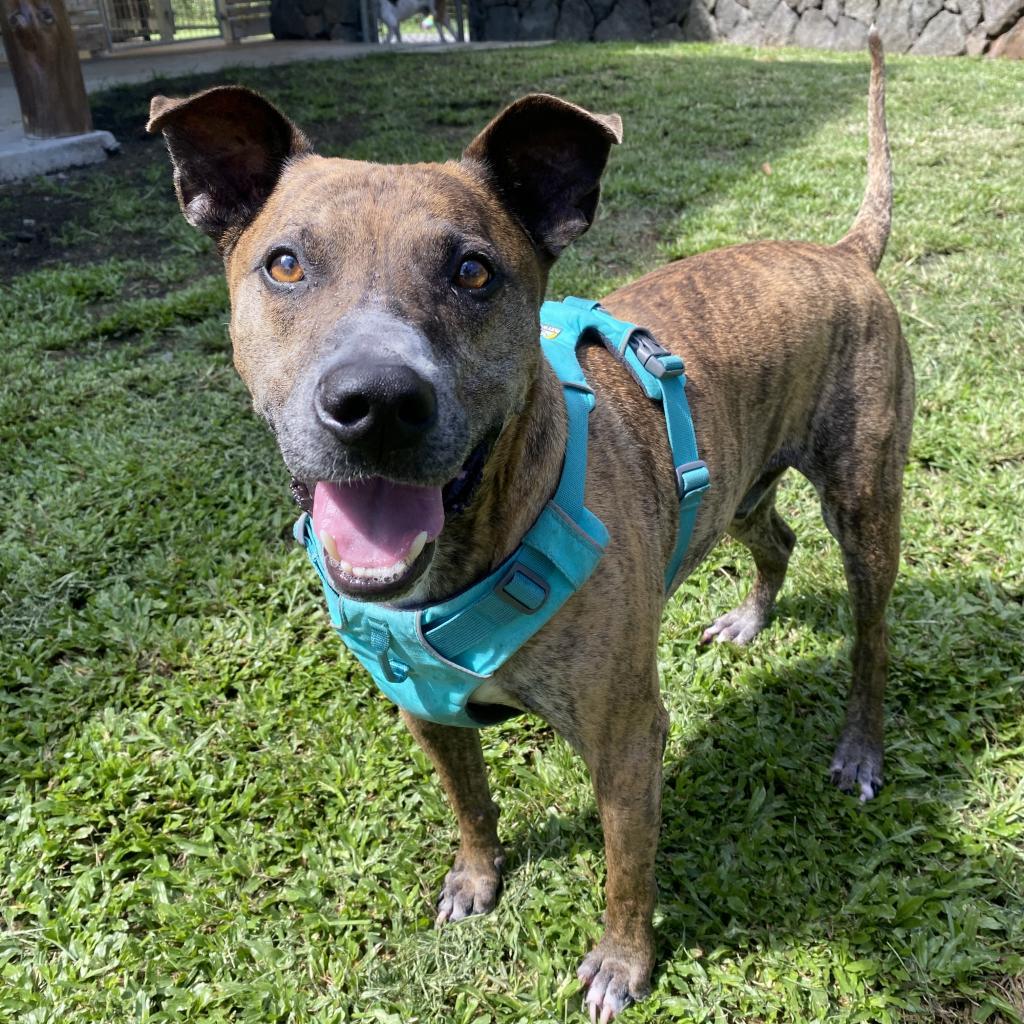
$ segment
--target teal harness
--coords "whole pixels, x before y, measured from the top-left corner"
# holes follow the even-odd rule
[[[604,524],[584,505],[589,415],[596,402],[576,355],[577,344],[586,336],[598,338],[632,373],[649,398],[662,404],[679,491],[680,505],[677,540],[664,577],[668,593],[689,543],[701,497],[710,484],[707,465],[699,459],[686,393],[683,360],[662,348],[647,331],[609,316],[597,303],[571,297],[561,302],[545,302],[541,310],[541,347],[562,385],[568,417],[568,435],[562,472],[557,489],[515,551],[499,568],[451,599],[411,610],[355,600],[336,593],[325,570],[322,546],[305,514],[295,524],[295,539],[304,546],[322,582],[333,626],[387,697],[416,717],[447,725],[478,727],[518,714],[514,708],[473,703],[470,696],[553,617],[592,574],[610,539]]]

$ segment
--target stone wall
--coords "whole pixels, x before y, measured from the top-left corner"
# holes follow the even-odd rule
[[[706,37],[758,45],[792,45],[805,47],[855,50],[865,47],[867,26],[877,23],[888,52],[927,55],[981,54],[994,45],[1024,17],[1024,0],[846,0],[694,0],[707,15],[701,24]]]
[[[622,40],[683,39],[681,27],[692,0],[470,0],[470,38],[482,40]]]
[[[724,41],[753,45],[788,45],[825,49],[858,50],[865,48],[868,25],[877,23],[888,52],[930,55],[979,54],[988,51],[1000,56],[1017,56],[1024,47],[1024,0],[470,0],[471,31],[473,39],[534,40],[539,39],[614,40],[618,39]]]
[[[470,30],[472,39],[537,40],[545,39],[606,41],[620,40],[684,39],[683,26],[691,6],[691,0],[470,0]]]
[[[352,41],[361,41],[362,35],[360,0],[271,0],[270,21],[272,34],[279,39],[326,39]]]

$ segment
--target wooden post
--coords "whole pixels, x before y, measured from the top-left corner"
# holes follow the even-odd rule
[[[62,0],[0,0],[0,29],[18,96],[25,134],[32,137],[49,138],[86,133],[93,128],[75,41]]]

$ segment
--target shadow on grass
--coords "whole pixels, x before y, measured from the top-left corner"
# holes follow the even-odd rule
[[[747,651],[696,649],[694,659],[714,659],[721,697],[682,740],[672,737],[664,768],[662,830],[657,867],[659,963],[741,959],[753,952],[769,955],[796,946],[826,951],[839,967],[853,960],[888,993],[898,991],[923,1005],[945,990],[959,996],[985,994],[997,978],[1019,972],[1019,921],[1024,910],[1016,819],[1019,809],[999,767],[999,760],[1021,745],[1024,717],[1019,640],[1024,631],[1022,601],[984,576],[906,576],[897,583],[891,607],[893,661],[886,703],[887,741],[886,784],[878,798],[865,806],[830,785],[828,767],[840,731],[850,670],[846,643],[834,654],[756,665],[757,641]],[[509,837],[513,868],[527,850],[558,858],[583,848],[603,854],[599,822],[592,803],[576,815]],[[846,591],[822,588],[813,629],[845,642]],[[665,679],[666,703],[685,699]]]
[[[57,183],[51,180],[0,187],[0,236],[16,239],[8,254],[0,253],[0,270],[17,275],[54,262],[93,262],[117,254],[159,257],[159,247],[142,245],[143,237],[167,235],[165,219],[177,216],[163,144],[145,133],[150,98],[157,93],[182,96],[219,84],[237,83],[262,91],[306,131],[323,154],[390,162],[452,159],[509,100],[532,90],[558,93],[595,110],[619,110],[626,125],[626,140],[612,158],[601,221],[568,259],[570,269],[581,261],[592,264],[588,279],[638,272],[686,205],[714,203],[716,197],[815,133],[821,125],[866,104],[868,61],[800,60],[772,50],[753,56],[697,47],[589,45],[477,53],[385,54],[355,61],[303,63],[269,68],[240,68],[114,87],[90,97],[96,127],[112,131],[124,146],[123,156],[98,168],[76,170]],[[124,211],[121,192],[147,195],[142,207]],[[27,215],[34,223],[32,237],[18,242]]]
[[[651,126],[649,146],[674,135],[687,146],[673,155],[678,159],[728,157],[735,148],[755,147],[764,140],[788,139],[795,142],[867,95],[868,60],[858,63],[794,58],[781,51],[763,51],[754,56],[695,47],[559,45],[541,49],[419,55],[382,53],[357,61],[318,61],[268,67],[235,67],[208,74],[156,76],[149,82],[119,85],[93,95],[90,100],[96,126],[125,139],[143,141],[150,99],[157,94],[184,96],[216,85],[238,84],[261,91],[304,128],[313,126],[314,142],[326,148],[343,145],[358,124],[370,135],[406,130],[425,139],[404,158],[409,162],[424,158],[415,150],[429,147],[429,136],[450,135],[466,144],[509,99],[533,91],[556,92],[583,103],[619,109],[627,120]],[[695,137],[694,125],[712,128],[707,141]],[[417,88],[416,82],[428,82],[431,88]],[[773,110],[785,115],[776,123]],[[890,81],[899,72],[889,68]]]

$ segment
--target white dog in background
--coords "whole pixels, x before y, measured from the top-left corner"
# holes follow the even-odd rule
[[[401,42],[400,23],[408,18],[418,15],[431,15],[441,42],[445,42],[444,29],[448,31],[452,41],[456,40],[456,35],[450,22],[447,17],[446,0],[378,0],[380,21],[386,26],[386,42]]]

